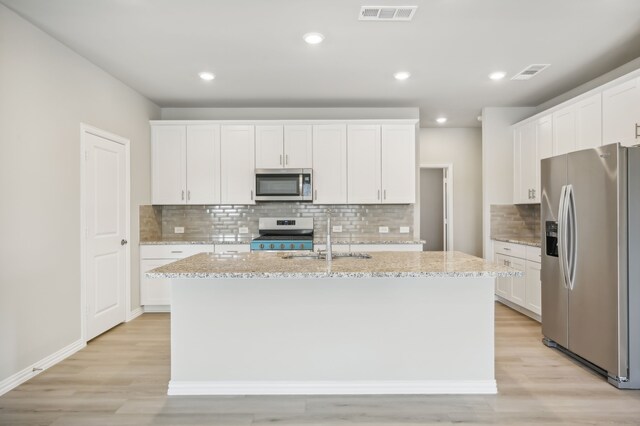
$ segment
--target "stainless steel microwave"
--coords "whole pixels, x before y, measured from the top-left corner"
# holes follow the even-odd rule
[[[256,201],[312,201],[312,169],[256,169],[255,173],[256,185]]]

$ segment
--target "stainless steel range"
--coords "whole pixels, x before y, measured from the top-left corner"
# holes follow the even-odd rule
[[[251,251],[262,251],[266,250],[277,251],[304,250],[313,250],[313,218],[259,218],[259,237],[255,238],[251,243]]]

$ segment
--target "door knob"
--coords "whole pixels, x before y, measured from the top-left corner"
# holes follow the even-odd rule
[[[123,246],[127,244],[129,242],[125,239],[122,239],[121,241],[121,245]]]

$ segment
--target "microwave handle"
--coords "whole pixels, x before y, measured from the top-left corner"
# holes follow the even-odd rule
[[[299,196],[302,196],[303,194],[303,174],[301,174],[299,175],[298,188],[298,192]]]

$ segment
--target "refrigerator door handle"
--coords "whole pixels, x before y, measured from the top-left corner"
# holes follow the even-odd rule
[[[576,220],[577,216],[575,200],[575,193],[572,185],[567,185],[567,229],[569,236],[566,241],[568,247],[567,266],[569,284],[569,288],[573,290],[575,286],[575,277],[577,258],[577,225]]]
[[[558,256],[560,267],[560,273],[563,284],[565,288],[568,288],[566,271],[565,266],[565,261],[566,257],[565,250],[565,230],[566,226],[565,217],[566,191],[567,186],[563,185],[561,190],[559,206],[557,218],[558,220],[558,228],[557,232],[558,238],[557,245],[558,243]]]

